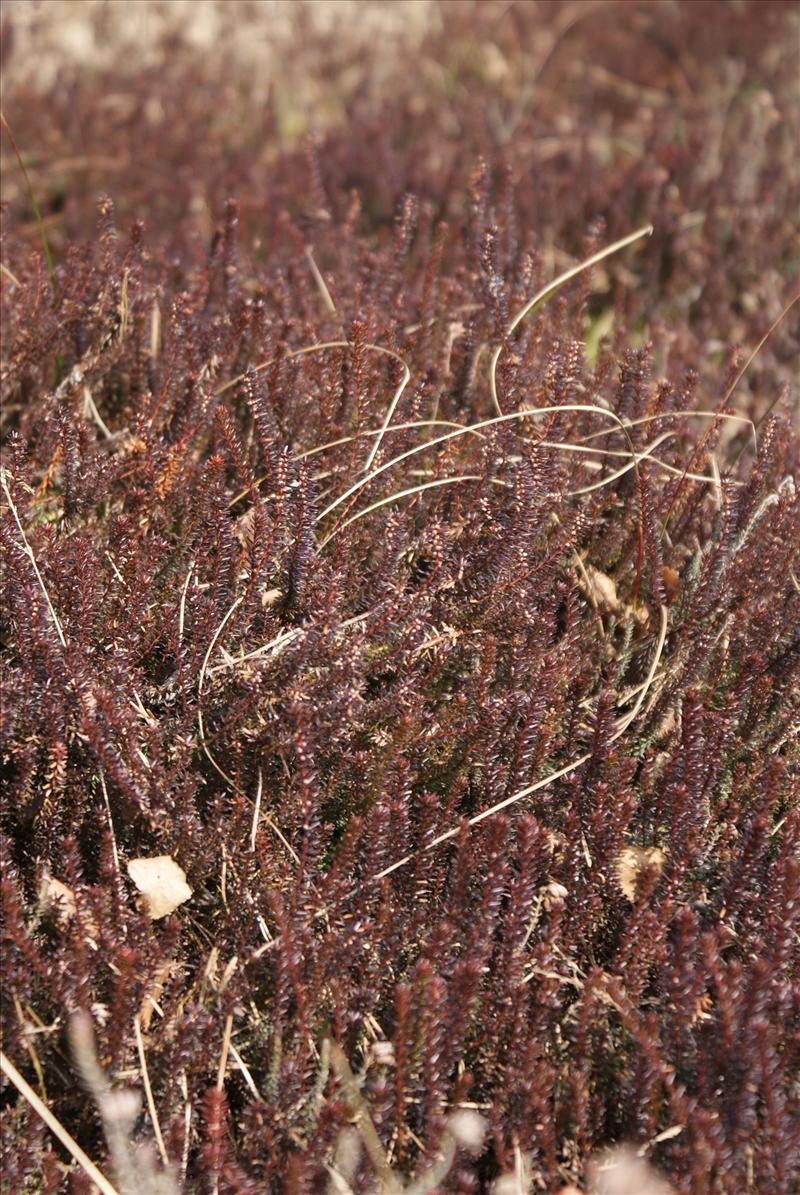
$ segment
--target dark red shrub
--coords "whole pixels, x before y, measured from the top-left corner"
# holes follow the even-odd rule
[[[381,1147],[398,1175],[420,1173],[448,1148],[448,1114],[477,1107],[489,1126],[481,1157],[460,1148],[438,1190],[480,1191],[524,1155],[537,1191],[581,1181],[593,1152],[622,1139],[641,1145],[682,1192],[792,1191],[800,1164],[798,926],[800,615],[796,350],[796,252],[790,220],[800,179],[792,154],[792,7],[779,4],[611,5],[591,17],[562,5],[443,5],[420,71],[396,70],[386,93],[356,86],[311,26],[296,44],[297,70],[327,60],[347,115],[314,140],[285,141],[268,112],[235,99],[238,130],[185,45],[167,72],[122,66],[127,117],[112,118],[115,78],[105,73],[40,94],[19,80],[5,111],[38,196],[55,265],[50,277],[10,141],[3,255],[2,883],[4,1052],[98,1162],[106,1150],[94,1101],[77,1080],[65,1030],[74,1012],[91,1013],[100,1065],[114,1083],[144,1086],[139,1031],[166,1153],[185,1191],[319,1192],[355,1118],[368,1148],[351,1169],[353,1191],[374,1185]],[[33,1111],[6,1086],[3,1109],[6,1190],[76,1190]],[[138,900],[126,863],[168,854],[184,871],[193,896],[162,920]],[[654,232],[575,278],[517,324],[514,317],[556,274],[650,221]],[[58,205],[40,164],[78,145],[86,158]],[[525,73],[545,46],[532,103],[524,99]],[[100,149],[122,166],[104,174]]]

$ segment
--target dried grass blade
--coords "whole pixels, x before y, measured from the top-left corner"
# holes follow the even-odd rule
[[[4,1053],[0,1050],[0,1068],[4,1074],[78,1164],[103,1195],[119,1195],[118,1191],[96,1166],[35,1092]]]

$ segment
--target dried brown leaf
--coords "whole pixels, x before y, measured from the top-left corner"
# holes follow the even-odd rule
[[[604,613],[618,613],[620,609],[620,603],[613,579],[592,565],[587,565],[579,583],[582,590],[596,608]]]
[[[636,898],[638,885],[643,874],[653,867],[659,875],[663,869],[666,857],[664,851],[656,847],[629,847],[623,849],[616,858],[616,873],[620,887],[624,895],[633,902]]]
[[[142,895],[147,913],[153,919],[158,919],[168,915],[192,896],[192,889],[187,885],[185,871],[169,856],[131,859],[127,865],[128,873],[139,891]]]
[[[72,889],[54,877],[49,871],[44,871],[40,885],[38,895],[39,912],[54,911],[58,921],[65,922],[71,919],[76,914],[76,902],[74,893]]]

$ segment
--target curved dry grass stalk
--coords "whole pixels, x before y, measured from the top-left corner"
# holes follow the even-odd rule
[[[233,603],[223,618],[212,638],[205,654],[198,678],[198,730],[200,743],[204,753],[216,771],[234,790],[238,792],[238,786],[227,774],[218,763],[208,747],[203,718],[202,700],[206,674],[212,653],[226,625],[244,599],[244,595],[240,595]]]
[[[120,1195],[119,1191],[105,1176],[83,1150],[22,1076],[4,1052],[0,1051],[0,1068],[2,1072],[76,1162],[103,1195]]]
[[[518,312],[509,325],[507,335],[510,337],[524,319],[568,282],[589,268],[640,239],[653,233],[653,226],[649,224],[608,246],[564,272],[537,292]],[[491,397],[498,414],[503,415],[497,392],[496,378],[497,366],[504,347],[501,343],[495,348],[490,363],[489,374]]]
[[[549,773],[536,782],[521,789],[470,818],[466,822],[441,833],[423,847],[408,853],[358,885],[356,891],[379,882],[417,859],[456,837],[461,833],[463,826],[473,827],[513,806],[526,797],[573,773],[591,759],[593,752],[586,752],[564,766]],[[659,607],[660,619],[659,630],[655,648],[645,681],[638,687],[636,700],[632,709],[616,721],[614,734],[609,738],[609,744],[618,740],[637,717],[655,680],[667,636],[669,623],[669,609],[663,605]],[[280,937],[276,937],[255,950],[252,957],[256,959],[271,951],[280,941]],[[317,910],[313,917],[314,921],[323,920],[329,917],[332,910],[326,907]],[[635,694],[629,693],[624,697],[626,702]]]
[[[358,439],[381,435],[381,429],[367,429],[322,444],[293,455],[291,459],[295,461],[299,461],[343,445],[354,442]],[[459,428],[464,426],[453,421],[443,420],[420,420],[398,424],[386,429],[387,434],[415,428],[434,426],[441,426],[453,428]],[[239,491],[228,503],[229,509],[253,492],[269,477],[265,474],[255,479],[251,485]],[[474,433],[481,438],[480,433]]]
[[[62,625],[54,607],[37,564],[35,556],[27,539],[6,479],[6,472],[4,468],[0,468],[0,483],[4,492],[22,541],[23,549],[31,564],[38,582],[43,594],[60,642],[65,649],[67,644]]]
[[[381,474],[405,460],[438,445],[495,425],[526,418],[535,418],[561,411],[582,412],[598,414],[614,422],[627,438],[627,433],[622,422],[616,414],[596,404],[561,404],[530,408],[524,408],[518,411],[491,417],[470,425],[460,427],[448,433],[443,434],[405,451],[381,465],[354,483],[331,503],[316,517],[317,523],[330,514],[349,498]],[[631,444],[631,455],[636,454]]]
[[[365,351],[376,353],[390,358],[402,365],[403,375],[400,382],[396,388],[386,413],[382,427],[378,430],[376,443],[371,450],[363,470],[368,471],[379,449],[382,439],[388,428],[395,410],[411,378],[411,373],[404,359],[396,352],[386,347],[369,343],[364,346]],[[347,340],[335,340],[288,351],[286,355],[287,359],[291,359],[336,348],[353,348],[352,343]],[[248,375],[240,374],[215,390],[215,396],[219,396],[243,380]],[[254,367],[252,372],[258,373],[268,368],[275,359],[271,358]]]
[[[202,704],[202,696],[210,659],[214,649],[220,638],[225,627],[244,598],[241,594],[229,609],[217,629],[205,654],[198,681],[198,736],[203,751],[215,770],[234,792],[248,799],[238,784],[223,769],[211,751],[205,731]],[[299,862],[298,855],[270,816],[264,814],[264,819],[295,863]],[[227,666],[234,666],[242,662],[242,659],[226,661]],[[260,810],[260,797],[261,793],[259,789],[256,805],[257,810]],[[286,635],[287,640],[294,636]]]
[[[304,451],[293,456],[292,460],[301,460],[323,452],[331,448],[354,442],[358,439],[418,428],[436,426],[449,427],[455,429],[464,426],[454,421],[433,419],[413,421],[395,425],[384,429],[367,429]],[[480,432],[475,434],[480,436]]]
[[[146,1101],[160,1156],[165,1167],[169,1167],[169,1161],[161,1129],[150,1080],[141,1026],[140,1018],[138,1014],[134,1017],[134,1029],[141,1070],[143,1086],[145,1091]]]
[[[324,278],[316,263],[311,246],[306,246],[305,252],[313,278],[322,298],[327,311],[338,318],[336,307]]]
[[[629,462],[598,482],[586,486],[561,492],[561,497],[577,497],[602,489],[637,467],[643,461],[650,461],[661,469],[678,476],[685,476],[697,481],[715,485],[718,479],[713,475],[687,473],[653,456],[655,449],[674,434],[666,432],[640,453],[634,453]],[[434,488],[453,483],[484,480],[481,475],[469,474],[440,479],[396,492],[379,500],[341,522],[317,547],[320,552],[345,528],[378,509],[406,497]],[[544,440],[541,444],[558,450],[627,458],[629,454],[616,450],[587,449],[582,446]],[[487,479],[492,484],[508,487],[510,483],[492,477]],[[587,462],[591,466],[601,468],[599,463]]]
[[[783,309],[758,342],[746,359],[744,363],[729,385],[721,399],[719,405],[720,410],[725,406],[738,385],[763,346],[794,305],[800,298],[800,290]],[[675,491],[662,523],[662,534],[666,534],[670,517],[680,494],[684,482],[688,474],[688,464],[687,471]],[[761,420],[765,419],[777,400],[777,396],[763,414]],[[737,462],[743,450],[743,445],[735,459],[734,464]],[[695,455],[702,448],[702,444],[695,451]],[[753,432],[755,438],[756,430],[754,425]]]
[[[318,546],[318,551],[322,550],[345,528],[378,509],[406,497],[451,484],[466,482],[480,482],[484,478],[479,474],[468,474],[442,478],[411,487],[385,497],[381,499],[339,523],[329,535],[322,540]],[[507,483],[494,479],[488,479],[500,485],[507,485]]]
[[[758,448],[755,423],[749,418],[738,414],[702,409],[693,410],[683,409],[674,411],[665,411],[658,414],[645,416],[632,420],[622,419],[623,426],[628,429],[653,422],[672,420],[682,418],[703,418],[740,423],[752,428],[754,449],[756,452]],[[604,435],[612,434],[620,429],[613,427],[598,430],[580,438],[577,443],[585,444]]]
[[[472,827],[516,804],[521,800],[574,772],[592,758],[592,752],[587,752],[563,767],[552,772],[533,784],[529,785],[467,820],[466,825]],[[654,680],[667,635],[669,613],[665,606],[660,606],[661,622],[656,646],[646,680],[639,693],[633,709],[616,723],[616,730],[609,740],[610,744],[619,739],[638,714]],[[440,834],[424,847],[401,858],[371,877],[366,883],[375,883],[405,866],[421,855],[428,852],[458,836],[462,828],[460,824]]]

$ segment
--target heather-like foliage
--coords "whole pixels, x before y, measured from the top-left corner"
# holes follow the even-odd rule
[[[419,78],[399,71],[388,94],[341,85],[348,117],[318,138],[286,142],[271,109],[222,106],[185,50],[166,76],[128,69],[116,117],[112,78],[11,95],[5,109],[17,146],[41,160],[80,136],[85,159],[62,199],[31,169],[56,267],[49,277],[21,172],[10,181],[3,244],[2,770],[3,1050],[78,1141],[110,1173],[120,1162],[95,1106],[102,1079],[78,1078],[68,1027],[88,1012],[105,1083],[149,1088],[164,1154],[182,1191],[281,1194],[341,1189],[346,1143],[352,1192],[385,1184],[363,1117],[396,1175],[422,1175],[451,1149],[438,1191],[479,1192],[523,1160],[533,1190],[586,1182],[586,1160],[607,1144],[630,1140],[690,1195],[791,1191],[800,1169],[800,857],[800,588],[795,306],[747,360],[796,291],[798,257],[789,219],[800,180],[791,152],[794,13],[784,4],[611,5],[596,18],[566,5],[444,5]],[[11,1086],[3,1088],[4,1190],[88,1191],[90,1187]],[[127,871],[129,860],[169,855],[184,871],[193,896],[167,917],[152,919]],[[517,323],[515,316],[556,274],[651,221],[653,232],[576,276]],[[466,1107],[486,1118],[487,1141],[474,1157],[447,1119]],[[550,46],[526,99],[527,47]],[[128,1124],[132,1139],[153,1139],[153,1111]],[[311,34],[297,43],[298,61],[326,56]],[[351,1147],[354,1119],[368,1148]]]

